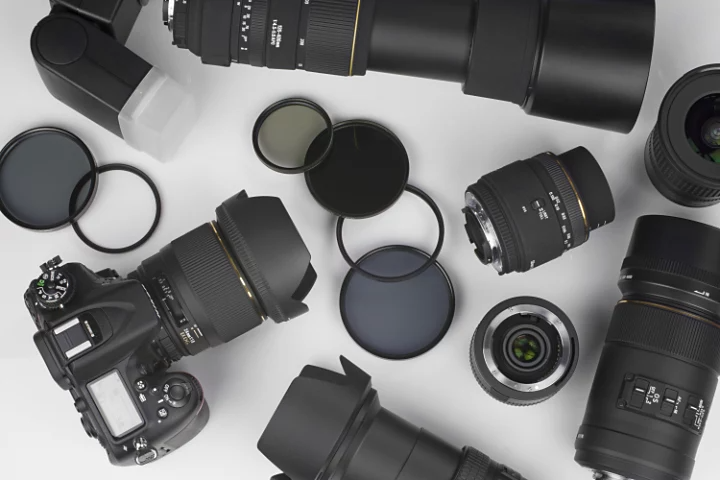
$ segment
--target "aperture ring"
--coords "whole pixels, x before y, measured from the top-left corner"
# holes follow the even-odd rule
[[[552,179],[558,190],[558,194],[564,205],[568,215],[572,231],[573,241],[571,248],[575,248],[586,242],[588,238],[586,224],[580,205],[580,201],[571,184],[566,172],[559,163],[559,160],[554,154],[546,154],[535,157],[548,173]]]
[[[358,16],[359,0],[310,0],[310,7],[306,43],[305,70],[320,73],[347,76],[351,74],[357,22]]]
[[[635,347],[648,349],[676,356],[713,370],[716,375],[720,375],[720,325],[688,313],[687,316],[678,310],[648,302],[624,300],[615,307],[606,341],[631,345]]]
[[[482,179],[476,184],[470,190],[483,205],[496,231],[499,238],[501,250],[501,256],[506,264],[503,269],[503,273],[507,273],[515,271],[519,267],[518,248],[517,244],[511,230],[507,217],[492,191],[492,188],[489,184],[486,179]]]

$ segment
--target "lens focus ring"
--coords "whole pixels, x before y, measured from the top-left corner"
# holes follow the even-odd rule
[[[657,125],[653,130],[646,145],[645,160],[646,168],[651,181],[661,194],[673,202],[690,207],[703,207],[710,206],[720,203],[720,189],[707,187],[700,185],[697,180],[690,177],[682,170],[677,167],[663,143],[662,136],[659,131],[659,127]]]
[[[616,306],[606,341],[628,344],[636,347],[656,350],[703,365],[720,375],[720,326],[671,311],[659,306],[653,306],[630,301]]]
[[[351,75],[354,48],[356,27],[358,15],[359,0],[311,0],[306,43],[306,51],[305,70],[313,72],[346,76]]]

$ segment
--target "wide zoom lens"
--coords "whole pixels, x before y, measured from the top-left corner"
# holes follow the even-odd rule
[[[606,341],[590,394],[584,420],[576,440],[576,462],[595,471],[596,479],[671,480],[686,480],[690,479],[720,371],[720,230],[699,223],[672,217],[648,216],[639,218],[618,282],[624,296],[614,311]]]
[[[368,70],[460,82],[466,94],[516,103],[529,114],[628,133],[634,126],[643,100],[652,56],[655,25],[655,0],[474,0],[164,0],[163,19],[173,33],[173,43],[196,54],[204,63],[225,66],[235,63],[278,69],[297,69],[344,76],[363,75]]]
[[[708,65],[689,72],[674,85],[666,96],[661,107],[658,122],[648,140],[645,153],[645,163],[649,177],[660,193],[673,202],[687,207],[705,207],[720,203],[720,65]]]
[[[168,329],[174,333],[175,344],[179,345],[180,353],[194,355],[207,348],[225,343],[250,330],[269,317],[277,322],[284,322],[308,312],[308,307],[302,302],[314,285],[316,274],[310,262],[310,254],[279,198],[267,197],[249,198],[244,191],[221,204],[216,211],[217,221],[205,224],[173,241],[158,253],[144,261],[133,276],[141,280],[156,302],[156,307],[167,320]]]
[[[578,247],[588,240],[590,232],[613,221],[615,216],[614,202],[609,185],[598,163],[586,149],[580,147],[561,155],[545,153],[524,161],[518,161],[485,176],[467,189],[465,214],[467,235],[476,248],[476,254],[483,264],[492,265],[499,274],[528,271],[561,256],[567,250]]]
[[[258,443],[258,449],[285,474],[272,478],[280,480],[525,480],[521,475],[471,447],[457,448],[429,432],[414,425],[381,407],[377,392],[371,386],[371,377],[341,356],[341,361],[345,375],[312,366],[305,367],[298,378],[293,381]]]

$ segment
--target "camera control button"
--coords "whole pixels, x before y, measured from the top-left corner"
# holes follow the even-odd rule
[[[169,413],[167,409],[163,407],[162,407],[157,410],[157,415],[160,419],[164,419],[168,417]]]
[[[135,383],[135,389],[140,392],[144,392],[148,388],[147,384],[144,380],[140,379],[138,379]]]
[[[150,448],[145,450],[137,452],[135,459],[136,464],[140,466],[145,465],[157,459],[158,455],[157,450]]]
[[[181,382],[177,380],[172,380],[163,386],[164,398],[172,408],[182,408],[189,402],[191,394],[191,388],[189,384],[185,382]]]

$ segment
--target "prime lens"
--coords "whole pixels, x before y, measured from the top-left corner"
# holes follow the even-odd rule
[[[163,19],[173,33],[173,43],[199,56],[203,63],[226,66],[234,62],[277,69],[303,69],[307,71],[345,76],[364,75],[369,70],[460,82],[466,94],[516,103],[529,114],[627,133],[635,124],[644,96],[653,49],[655,24],[655,0],[470,0],[164,0]]]
[[[466,231],[478,257],[483,264],[492,265],[500,275],[515,272],[525,272],[559,257],[566,251],[580,246],[589,239],[590,232],[613,221],[615,216],[614,202],[608,182],[597,161],[586,149],[580,147],[561,155],[545,153],[524,161],[518,161],[482,177],[476,184],[470,186],[466,193],[466,207],[463,211],[466,219]]]
[[[595,471],[598,479],[669,480],[686,480],[690,479],[720,372],[720,230],[706,225],[678,218],[646,215],[638,220],[620,276],[619,286],[624,296],[615,309],[589,398],[585,417],[576,440],[576,461],[581,465]]]
[[[683,77],[670,89],[661,106],[658,122],[648,140],[645,153],[645,163],[649,177],[660,193],[673,202],[687,207],[705,207],[720,203],[720,64],[701,67],[690,72]]]
[[[308,312],[308,308],[303,301],[315,283],[316,275],[310,260],[310,254],[280,199],[272,197],[249,197],[244,191],[224,202],[216,209],[217,221],[207,223],[180,237],[143,262],[130,276],[140,280],[153,298],[157,310],[165,319],[175,347],[172,351],[184,355],[194,355],[205,349],[225,343],[245,333],[270,318],[277,322],[284,322]]]
[[[258,449],[284,473],[273,478],[278,480],[525,480],[521,475],[471,447],[458,448],[381,407],[377,392],[372,388],[370,376],[341,356],[344,374],[307,365],[290,386],[258,443]]]

